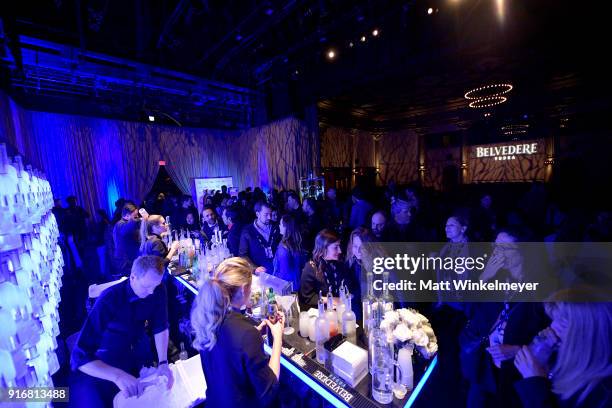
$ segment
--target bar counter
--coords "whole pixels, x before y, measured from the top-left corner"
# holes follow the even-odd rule
[[[430,360],[420,358],[414,359],[414,389],[401,400],[394,398],[391,404],[380,404],[374,400],[371,393],[372,380],[369,372],[355,387],[351,387],[342,379],[334,374],[331,369],[317,362],[314,355],[315,343],[306,338],[300,337],[297,328],[294,333],[289,335],[283,335],[283,348],[281,358],[281,366],[294,377],[309,387],[322,398],[335,407],[353,407],[357,408],[380,407],[392,407],[396,408],[413,406],[419,398],[420,393],[428,381],[437,364],[437,355]],[[195,296],[198,292],[194,281],[190,274],[187,272],[179,275],[172,274],[178,287],[182,287],[185,292]],[[362,329],[358,328],[357,337],[359,346],[368,350],[364,344]],[[264,340],[264,350],[269,354],[271,350]]]

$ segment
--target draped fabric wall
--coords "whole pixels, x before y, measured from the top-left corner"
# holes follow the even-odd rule
[[[360,130],[355,133],[355,150],[356,158],[355,167],[376,167],[376,163],[374,141],[374,135],[370,132]]]
[[[260,186],[264,188],[297,188],[299,178],[308,174],[316,165],[316,155],[310,148],[316,137],[302,122],[293,117],[241,132],[234,132],[193,129],[162,128],[161,144],[168,171],[179,187],[186,193],[192,190],[191,179],[197,177],[234,176],[234,185],[243,188],[247,186]]]
[[[380,182],[385,183],[392,179],[399,183],[408,183],[418,180],[418,137],[415,133],[408,130],[403,131],[374,133],[362,130],[331,127],[321,132],[321,161],[323,167],[351,167],[353,150],[357,161],[356,166],[380,167]],[[379,138],[377,153],[375,149],[374,136]]]
[[[333,127],[324,129],[321,133],[321,167],[352,167],[353,135],[354,130],[350,129]]]
[[[418,135],[410,130],[403,131],[388,132],[381,134],[380,147],[380,174],[382,183],[386,183],[393,179],[398,183],[409,183],[419,180],[418,166]]]
[[[115,200],[120,197],[142,200],[151,187],[157,174],[159,160],[165,160],[168,172],[181,190],[187,193],[191,190],[191,177],[233,176],[235,186],[242,188],[249,186],[267,186],[279,188],[297,188],[299,177],[307,175],[317,164],[316,154],[311,147],[316,141],[317,135],[297,119],[289,118],[242,132],[168,127],[159,125],[29,111],[21,108],[0,92],[0,140],[6,140],[36,167],[46,172],[55,196],[63,198],[74,193],[84,208],[93,213],[98,208],[113,209]]]
[[[2,116],[5,124],[3,133],[8,141],[32,164],[46,173],[55,195],[64,199],[71,194],[76,195],[81,205],[93,214],[97,208],[101,208],[110,210],[114,208],[114,201],[121,196],[129,197],[139,201],[149,191],[157,173],[157,163],[161,155],[156,135],[151,128],[131,123],[28,111],[14,106],[8,116],[3,109]],[[13,121],[12,132],[5,132]]]
[[[192,188],[191,178],[199,177],[234,176],[234,185],[241,186],[238,176],[240,172],[237,158],[230,153],[234,151],[235,140],[239,140],[239,132],[219,131],[210,130],[204,131],[196,129],[161,127],[158,131],[160,135],[160,142],[163,152],[163,158],[166,162],[166,169],[179,188],[186,194],[190,192]]]
[[[449,147],[447,148],[429,149],[426,153],[426,168],[424,180],[424,186],[433,188],[437,190],[444,190],[444,171],[453,166],[457,171],[457,179],[455,180],[458,184],[461,165],[461,147]]]

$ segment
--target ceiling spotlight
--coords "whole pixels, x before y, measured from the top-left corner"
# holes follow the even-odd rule
[[[362,36],[360,39],[361,42],[365,42],[366,40],[366,36]]]
[[[328,50],[327,57],[330,59],[334,59],[336,55],[335,51],[334,50],[330,50],[329,52]]]
[[[376,28],[375,30],[373,30],[372,34],[374,37],[378,36],[379,32]]]
[[[155,117],[153,115],[149,115],[148,118],[148,119],[150,122],[154,122],[155,121]]]
[[[354,43],[352,42],[350,42],[349,45],[349,47],[352,47],[350,48],[354,47]]]
[[[430,15],[433,13],[433,10],[434,12],[433,8],[430,7],[429,9],[428,7],[427,14]]]

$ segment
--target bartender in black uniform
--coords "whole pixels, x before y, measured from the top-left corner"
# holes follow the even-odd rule
[[[139,212],[142,217],[140,232],[140,242],[139,255],[155,255],[164,258],[167,263],[171,261],[179,247],[179,241],[173,241],[170,248],[167,247],[162,237],[170,234],[169,228],[163,216],[159,215],[149,215],[145,209],[140,209]]]
[[[157,256],[148,255],[139,257],[133,262],[130,278],[105,290],[97,300],[83,327],[71,356],[72,375],[70,381],[70,406],[94,408],[112,406],[113,397],[121,390],[128,396],[139,395],[142,391],[138,383],[137,377],[142,366],[152,364],[154,359],[150,339],[146,332],[153,334],[158,358],[158,374],[168,377],[168,388],[173,385],[173,376],[167,361],[168,337],[168,315],[166,290],[164,285],[160,285],[164,272],[164,260]]]
[[[206,405],[212,407],[265,407],[275,404],[278,391],[280,369],[280,361],[284,315],[280,312],[275,323],[265,320],[256,328],[241,311],[250,299],[252,275],[254,267],[244,258],[234,257],[225,260],[218,266],[212,278],[204,282],[200,289],[191,313],[191,323],[195,333],[194,347],[199,350],[207,386],[206,393]],[[260,331],[264,326],[268,327],[273,339],[272,351],[269,358],[264,352],[262,335]]]

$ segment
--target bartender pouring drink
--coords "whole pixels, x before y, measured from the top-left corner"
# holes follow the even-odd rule
[[[168,313],[166,289],[161,283],[164,271],[164,261],[161,257],[150,255],[137,257],[132,266],[130,278],[105,290],[97,300],[83,327],[71,356],[72,374],[70,384],[70,406],[91,408],[112,406],[113,397],[121,390],[127,396],[139,396],[143,390],[136,378],[142,366],[153,364],[153,355],[150,339],[146,332],[153,334],[158,358],[158,374],[166,376],[168,380],[168,388],[172,387],[174,379],[167,360],[168,336]]]
[[[253,266],[243,258],[234,257],[224,260],[216,269],[212,278],[202,284],[191,312],[191,322],[195,335],[194,345],[200,352],[202,366],[207,385],[206,394],[206,404],[210,407],[267,407],[276,404],[279,386],[280,364],[284,318],[283,312],[279,312],[274,321],[264,320],[257,328],[243,313],[244,308],[250,301]],[[267,327],[272,339],[270,358],[264,351],[261,329]]]

